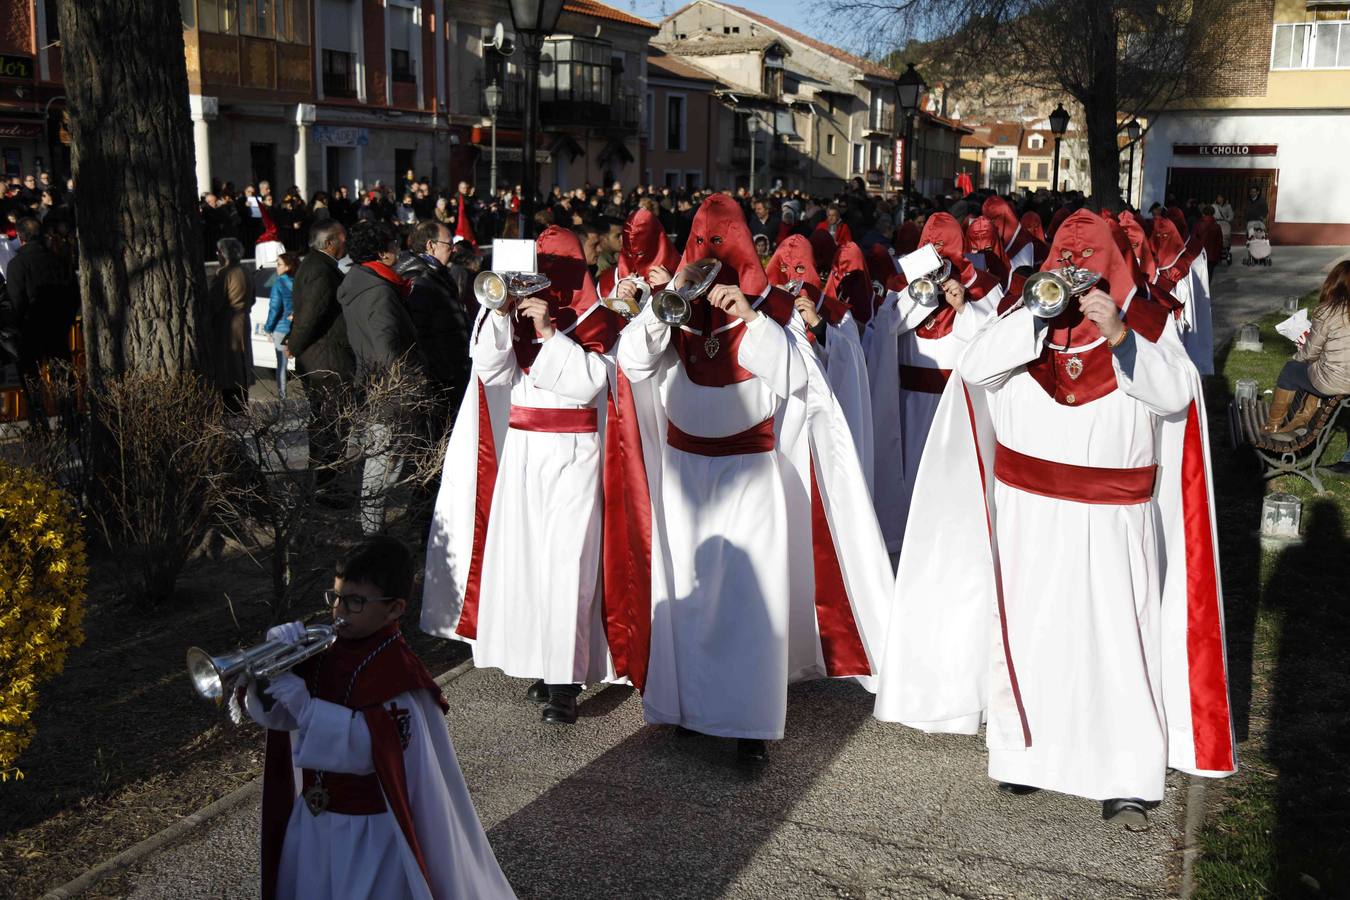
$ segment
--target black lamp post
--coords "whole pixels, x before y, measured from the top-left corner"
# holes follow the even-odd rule
[[[523,173],[524,195],[521,199],[522,237],[534,237],[534,200],[538,190],[538,178],[535,141],[536,122],[538,118],[539,76],[540,59],[543,41],[555,28],[563,6],[563,0],[509,0],[510,13],[519,44],[524,51],[525,105],[523,160]]]
[[[920,99],[927,86],[922,77],[917,71],[913,63],[906,63],[906,69],[898,78],[896,82],[897,101],[904,119],[903,170],[902,184],[906,203],[912,187],[912,116],[918,108]]]
[[[1067,130],[1070,116],[1060,103],[1049,116],[1050,129],[1054,137],[1054,147],[1052,168],[1051,191],[1057,191],[1060,180],[1059,173],[1060,146],[1062,138]]]
[[[1130,149],[1127,182],[1126,204],[1133,207],[1133,175],[1135,156],[1135,146],[1140,138],[1142,130],[1140,123],[1133,118],[1125,126],[1126,134],[1129,140]]]

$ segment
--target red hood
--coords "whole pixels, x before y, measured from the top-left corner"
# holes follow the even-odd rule
[[[617,278],[635,274],[645,277],[652,266],[659,265],[672,273],[677,269],[680,257],[665,232],[658,217],[646,209],[638,209],[629,218],[625,224],[622,235],[622,246],[617,267]]]
[[[719,193],[708,197],[695,215],[680,266],[685,266],[707,257],[718,259],[723,265],[716,281],[721,284],[737,285],[747,297],[753,298],[761,294],[768,283],[741,208],[731,197]],[[721,238],[716,244],[713,238]]]

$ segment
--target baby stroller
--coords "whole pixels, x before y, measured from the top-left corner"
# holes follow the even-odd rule
[[[1233,261],[1231,248],[1232,238],[1232,226],[1230,221],[1220,219],[1215,221],[1222,235],[1222,250],[1220,260],[1214,262],[1222,261],[1227,265],[1231,266]]]
[[[1271,246],[1264,223],[1260,221],[1251,221],[1247,226],[1246,257],[1243,264],[1249,266],[1256,265],[1271,266]]]

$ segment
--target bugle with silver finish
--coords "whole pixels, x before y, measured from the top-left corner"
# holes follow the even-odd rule
[[[943,297],[942,284],[951,277],[952,265],[949,259],[942,258],[940,267],[935,271],[917,279],[909,285],[907,289],[910,297],[923,306],[937,306]]]
[[[782,286],[783,290],[795,299],[799,297],[805,283],[804,279],[791,279]]]
[[[692,263],[679,270],[666,288],[655,294],[651,301],[654,313],[658,320],[671,327],[678,327],[687,324],[691,318],[693,302],[707,292],[716,278],[722,266],[721,261],[710,257]]]
[[[1083,295],[1093,288],[1102,276],[1092,270],[1067,265],[1057,269],[1037,272],[1026,278],[1022,292],[1022,304],[1035,316],[1042,318],[1054,318],[1065,310],[1071,299]]]
[[[615,292],[613,296],[601,298],[601,302],[604,306],[625,319],[630,320],[638,315],[651,299],[652,293],[651,287],[644,278],[636,274],[631,274],[619,280],[615,286]],[[627,299],[618,296],[618,287],[626,282],[630,282],[634,284],[638,293],[637,298]]]
[[[197,646],[187,650],[186,660],[189,676],[195,690],[203,697],[218,703],[222,701],[231,685],[241,676],[249,680],[267,679],[287,671],[304,661],[328,649],[337,640],[337,631],[345,622],[340,619],[329,625],[311,625],[306,627],[304,636],[297,644],[281,641],[265,641],[248,648],[219,656],[213,656]]]
[[[882,281],[874,279],[871,284],[874,300],[879,303],[885,300],[888,292],[886,286]]]
[[[528,296],[543,290],[551,285],[551,281],[546,275],[535,273],[482,271],[476,276],[473,283],[473,293],[479,304],[491,310],[501,309],[513,300]]]

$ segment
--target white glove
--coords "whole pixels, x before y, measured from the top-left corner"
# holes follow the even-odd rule
[[[275,641],[293,644],[299,643],[304,637],[306,633],[306,628],[299,620],[271,627],[266,633],[265,640],[270,642]]]
[[[265,691],[270,697],[290,713],[302,730],[306,728],[313,715],[314,700],[311,696],[304,681],[293,673],[285,673],[271,679]]]

